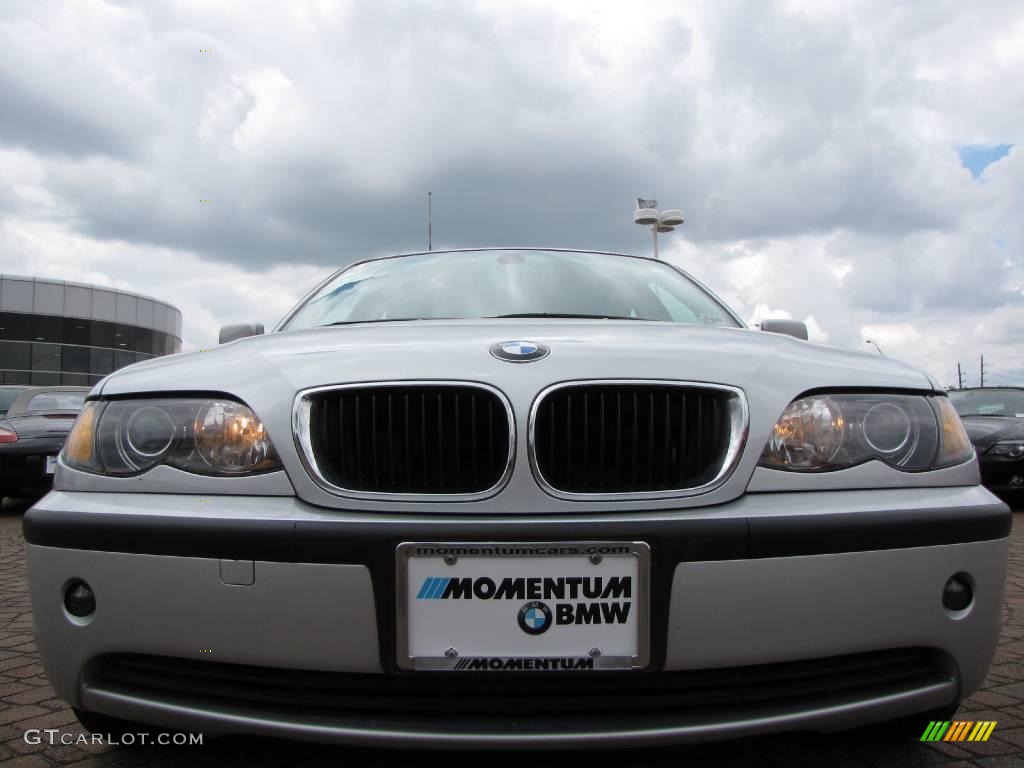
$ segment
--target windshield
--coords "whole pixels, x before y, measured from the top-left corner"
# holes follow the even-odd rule
[[[589,253],[516,250],[441,252],[377,260],[360,264],[338,275],[308,300],[284,326],[290,330],[331,324],[412,319],[470,319],[506,316],[557,316],[651,320],[736,327],[737,323],[726,310],[693,282],[666,264],[648,259]]]
[[[958,413],[962,416],[995,416],[1024,417],[1024,390],[995,389],[988,388],[973,390],[953,391],[949,392],[950,399]]]
[[[7,411],[16,398],[24,391],[24,388],[13,388],[9,389],[0,389],[0,415],[6,414]]]
[[[83,407],[87,392],[43,392],[30,398],[25,407],[25,412],[36,411],[80,411]]]

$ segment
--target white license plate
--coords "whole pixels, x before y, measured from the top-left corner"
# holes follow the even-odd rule
[[[397,623],[398,665],[415,670],[518,671],[637,669],[647,666],[649,655],[649,547],[641,542],[403,543],[397,549]]]
[[[57,461],[57,456],[46,456],[45,467],[45,474],[54,474],[56,469]]]

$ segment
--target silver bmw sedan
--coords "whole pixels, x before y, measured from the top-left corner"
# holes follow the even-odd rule
[[[418,253],[358,262],[324,279],[267,335],[257,326],[228,327],[218,348],[132,364],[96,384],[59,458],[52,492],[24,516],[37,646],[53,686],[91,730],[154,727],[391,746],[497,748],[626,746],[717,739],[789,729],[831,731],[881,721],[924,724],[947,717],[983,681],[996,647],[1007,555],[1009,509],[981,486],[974,450],[943,389],[928,375],[891,359],[809,343],[800,322],[768,322],[752,330],[701,283],[662,260],[608,253],[513,248]]]

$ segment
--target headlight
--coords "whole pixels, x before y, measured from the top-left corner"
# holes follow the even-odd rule
[[[1013,441],[1005,441],[999,442],[992,446],[986,453],[986,455],[999,456],[1004,456],[1013,459],[1024,457],[1024,440],[1015,440]]]
[[[822,394],[799,398],[788,406],[774,427],[760,461],[762,467],[808,472],[838,470],[876,459],[906,472],[926,470],[960,463],[969,459],[973,450],[959,419],[947,398],[889,394]]]
[[[89,472],[119,476],[140,474],[160,464],[199,474],[234,476],[277,469],[282,466],[263,424],[246,405],[225,399],[186,398],[88,402],[75,424],[64,448],[63,459],[66,464]]]

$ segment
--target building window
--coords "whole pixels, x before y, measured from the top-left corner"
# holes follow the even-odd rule
[[[136,327],[135,332],[135,343],[134,350],[141,353],[149,354],[153,354],[154,337],[154,333],[151,329]]]
[[[33,371],[31,374],[31,384],[37,386],[54,386],[60,384],[61,373],[55,372],[47,372]]]
[[[90,349],[86,347],[68,346],[62,347],[62,360],[61,371],[68,373],[78,373],[87,374],[90,370]]]
[[[26,314],[10,312],[0,312],[0,338],[11,340],[31,341],[33,337],[32,332],[32,316]]]
[[[131,364],[135,362],[135,353],[133,352],[122,350],[115,350],[114,355],[114,370],[116,370]]]
[[[96,347],[103,347],[110,348],[114,347],[114,324],[109,322],[97,320],[91,320],[90,345]]]
[[[63,318],[63,343],[87,346],[91,345],[91,321],[86,319],[78,318]]]
[[[36,341],[60,343],[62,340],[63,318],[57,316],[43,315],[33,315],[33,333],[32,340]]]
[[[114,329],[114,341],[113,348],[122,350],[135,350],[135,328],[129,325],[117,324]]]
[[[50,344],[32,343],[32,362],[31,367],[32,371],[60,371],[61,365],[61,346],[57,344]]]
[[[7,341],[0,341],[0,369],[12,369],[29,370],[31,367],[31,345],[25,342]]]
[[[96,375],[103,376],[110,373],[114,370],[114,353],[112,349],[92,348],[90,351],[90,373]]]

